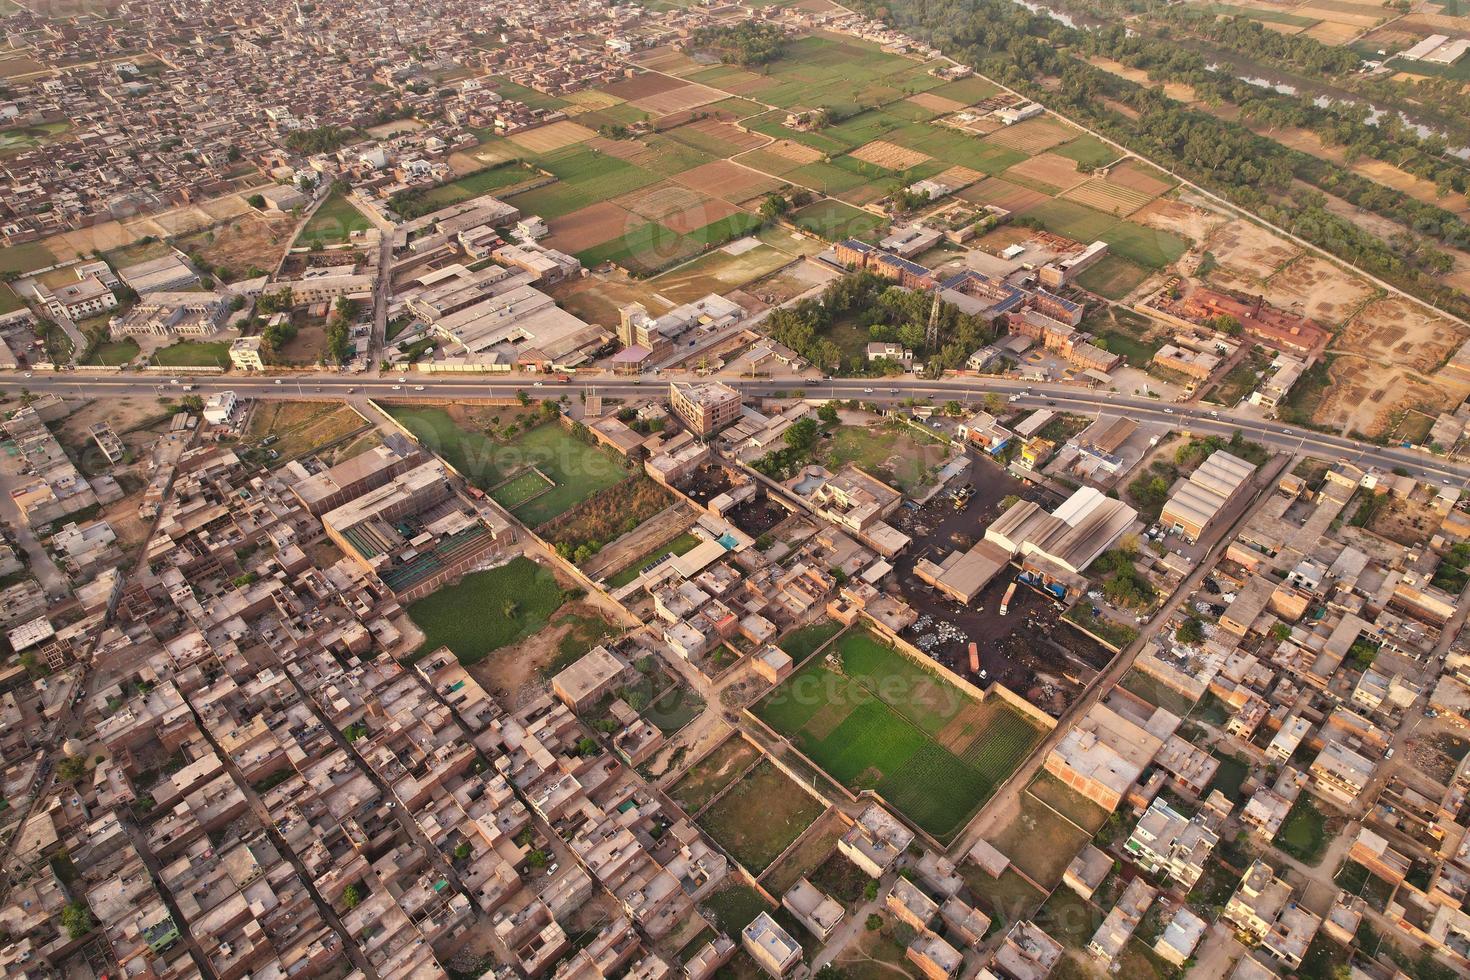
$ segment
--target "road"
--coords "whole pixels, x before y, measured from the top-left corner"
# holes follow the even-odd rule
[[[1199,434],[1229,435],[1236,431],[1276,451],[1305,454],[1389,470],[1400,468],[1422,481],[1470,490],[1470,466],[1412,449],[1390,447],[1277,422],[1255,420],[1189,403],[1162,403],[1157,400],[1063,383],[1039,383],[990,376],[892,379],[773,380],[719,379],[753,398],[800,392],[813,399],[857,399],[884,405],[910,399],[973,401],[991,393],[1014,399],[1012,408],[1047,408],[1081,414],[1122,413],[1140,422],[1163,423]],[[534,398],[558,398],[565,394],[593,390],[607,398],[631,398],[657,395],[668,379],[695,379],[689,375],[662,375],[658,378],[628,379],[602,375],[577,377],[564,384],[524,375],[464,378],[429,375],[379,378],[322,374],[283,379],[260,375],[192,376],[185,379],[201,395],[231,389],[238,397],[344,399],[350,395],[387,399],[452,399],[456,401],[509,397],[522,390]],[[169,389],[172,380],[157,374],[122,373],[105,374],[58,372],[27,377],[13,372],[0,379],[0,391],[53,392],[64,397],[150,396]]]

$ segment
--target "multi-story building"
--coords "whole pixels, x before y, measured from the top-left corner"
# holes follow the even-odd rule
[[[98,277],[89,275],[79,281],[51,289],[38,282],[35,286],[37,298],[54,317],[79,320],[94,316],[116,307],[118,303],[116,296]]]
[[[721,383],[710,381],[694,383],[670,382],[669,393],[671,408],[693,433],[702,437],[708,436],[735,422],[741,416],[742,398],[739,391]]]

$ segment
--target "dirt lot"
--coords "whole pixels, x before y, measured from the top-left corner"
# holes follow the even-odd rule
[[[563,656],[562,643],[566,639],[569,651],[578,646],[584,652],[596,644],[599,632],[615,630],[603,620],[598,609],[587,602],[579,601],[561,607],[546,628],[516,644],[496,650],[468,669],[487,690],[511,704],[518,704],[546,688],[547,681],[542,672]]]
[[[510,134],[507,139],[533,153],[543,154],[572,145],[585,142],[597,135],[595,131],[576,123],[564,120],[525,131]]]
[[[1465,331],[1452,322],[1427,314],[1418,306],[1404,299],[1389,297],[1370,304],[1351,320],[1334,346],[1336,350],[1357,353],[1426,374],[1435,371],[1466,339]]]
[[[546,241],[549,246],[571,253],[575,253],[613,239],[642,222],[626,210],[610,202],[600,202],[548,222],[551,235]]]
[[[242,275],[251,268],[273,271],[289,244],[296,220],[286,215],[266,218],[252,214],[180,240],[177,244],[184,252],[195,252],[216,267],[228,269]]]
[[[1261,291],[1269,303],[1282,308],[1297,311],[1327,326],[1339,327],[1360,308],[1376,291],[1369,283],[1342,271],[1327,261],[1305,254],[1273,276]]]
[[[733,203],[737,203],[772,192],[782,186],[782,182],[770,176],[729,161],[715,161],[677,175],[674,179],[679,183],[701,193],[712,195]]]
[[[1207,243],[1207,247],[1218,262],[1216,278],[1228,285],[1253,286],[1299,254],[1298,248],[1248,221],[1236,218],[1216,230]]]
[[[1400,366],[1382,364],[1357,356],[1342,355],[1335,360],[1330,370],[1332,384],[1312,417],[1317,424],[1329,426],[1340,432],[1356,431],[1374,437],[1391,431],[1406,410],[1417,410],[1435,414],[1453,407],[1470,394],[1470,385],[1446,379],[1431,381]]]
[[[1214,230],[1228,220],[1216,212],[1186,203],[1165,199],[1158,199],[1132,216],[1132,220],[1147,226],[1177,234],[1193,242],[1203,242]]]
[[[342,438],[352,432],[370,425],[357,411],[347,405],[336,405],[314,402],[257,402],[252,408],[243,435],[244,441],[259,442],[270,436],[277,437],[270,447],[279,454],[278,462],[284,462]]]
[[[572,279],[552,287],[549,292],[565,310],[583,319],[611,328],[618,324],[620,307],[633,302],[643,302],[651,315],[657,316],[671,308],[671,304],[658,301],[646,284],[636,282],[622,275],[600,274],[594,277]]]
[[[823,285],[837,277],[836,273],[827,267],[808,260],[788,267],[747,287],[747,291],[766,303],[772,305],[784,302],[819,285]]]

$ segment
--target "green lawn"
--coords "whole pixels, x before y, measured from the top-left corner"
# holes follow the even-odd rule
[[[229,367],[229,352],[229,342],[209,342],[183,341],[156,351],[153,358],[153,364],[170,367]]]
[[[410,605],[407,610],[411,619],[426,635],[419,652],[427,653],[445,645],[466,665],[480,661],[492,651],[514,643],[544,628],[564,598],[552,572],[528,558],[518,557],[502,567],[465,576],[458,584],[442,589]]]
[[[309,219],[298,237],[300,243],[338,244],[348,242],[353,232],[366,231],[371,227],[371,223],[347,198],[345,194],[334,192]]]
[[[1022,716],[999,702],[978,703],[948,682],[885,645],[866,629],[847,631],[835,644],[843,665],[840,673],[812,661],[759,704],[757,713],[835,779],[854,789],[872,788],[917,824],[940,838],[956,831],[1017,765],[1042,734]]]
[[[104,342],[97,347],[85,363],[91,365],[118,366],[128,363],[139,355],[140,349],[137,343],[131,337],[118,341]]]
[[[1078,275],[1077,280],[1078,285],[1107,299],[1117,301],[1122,299],[1149,276],[1151,271],[1119,255],[1108,255]]]
[[[529,481],[517,479],[494,493],[503,506],[516,506],[516,516],[532,527],[548,521],[584,500],[628,477],[621,463],[605,450],[581,441],[556,422],[545,422],[506,441],[493,440],[487,433],[460,428],[442,408],[417,405],[387,405],[385,410],[417,438],[426,449],[438,455],[481,490],[489,491],[526,466],[533,465],[554,482],[554,488],[527,502]]]
[[[684,532],[670,541],[666,541],[641,555],[616,574],[607,577],[606,582],[610,588],[621,588],[636,580],[642,570],[655,560],[671,554],[677,556],[685,554],[699,544],[704,539],[690,532]]]
[[[1048,152],[1076,161],[1080,164],[1094,168],[1108,164],[1117,159],[1119,155],[1117,151],[1090,134],[1084,134],[1076,139],[1059,147],[1055,147]]]

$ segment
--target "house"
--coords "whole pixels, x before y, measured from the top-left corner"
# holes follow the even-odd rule
[[[775,977],[782,977],[789,973],[802,961],[802,948],[767,912],[763,911],[742,930],[742,944],[760,968]]]

